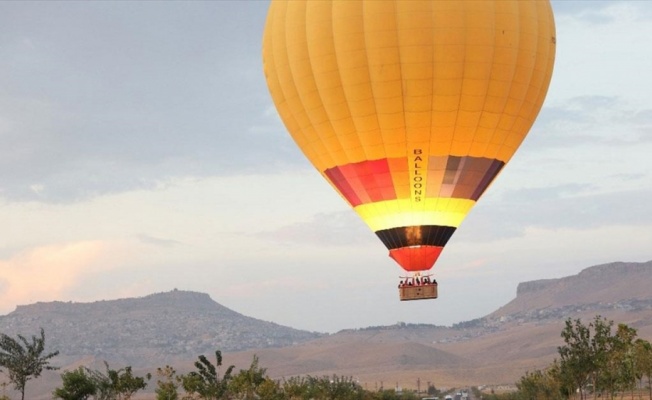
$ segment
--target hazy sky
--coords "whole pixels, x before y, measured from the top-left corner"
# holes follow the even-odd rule
[[[216,301],[242,314],[292,327],[323,332],[401,322],[446,325],[483,316],[514,298],[518,282],[571,275],[593,265],[615,261],[647,261],[652,259],[652,1],[572,1],[553,1],[557,27],[557,60],[549,93],[541,114],[523,146],[448,243],[434,270],[440,283],[438,301],[399,302],[396,285],[401,269],[388,257],[386,248],[308,163],[287,134],[273,106],[262,74],[261,39],[268,2],[0,2],[0,314],[10,313],[17,305],[56,300],[83,302],[139,296],[176,289],[206,292]]]

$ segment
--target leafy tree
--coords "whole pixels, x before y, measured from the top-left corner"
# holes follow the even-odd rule
[[[591,339],[592,379],[594,387],[594,391],[601,393],[605,391],[613,393],[617,376],[616,371],[612,370],[615,360],[613,354],[615,343],[611,331],[613,325],[613,321],[608,321],[597,315],[588,327],[593,328],[594,333]]]
[[[622,397],[626,391],[630,391],[633,399],[637,381],[642,381],[643,377],[647,377],[650,388],[650,398],[652,398],[652,347],[648,341],[636,339],[637,331],[624,324],[619,324],[617,330],[612,334],[613,321],[608,321],[598,315],[589,325],[585,325],[579,320],[567,320],[561,334],[566,344],[557,348],[562,359],[553,363],[547,370],[528,373],[522,377],[517,386],[519,399],[533,400],[544,399],[570,398],[577,388],[580,393],[580,399],[584,398],[588,382],[592,381],[595,396],[607,394],[612,398],[620,391]]]
[[[429,384],[427,390],[427,392],[428,396],[433,397],[438,396],[442,393],[441,392],[440,390],[436,388],[434,384]]]
[[[75,370],[64,372],[62,375],[62,387],[56,388],[53,394],[54,398],[59,398],[65,400],[84,400],[92,397],[97,400],[128,400],[138,391],[144,389],[147,385],[145,378],[149,380],[151,377],[149,373],[144,377],[139,377],[134,375],[130,366],[118,370],[114,370],[110,368],[107,362],[104,362],[106,369],[106,373],[84,367],[80,367]]]
[[[71,371],[67,371],[61,374],[62,386],[58,388],[54,389],[53,395],[55,399],[70,400],[84,400],[94,395],[98,391],[93,378],[84,367],[80,367]]]
[[[146,388],[147,384],[144,378],[151,379],[151,375],[149,373],[144,377],[134,376],[131,365],[117,370],[110,369],[109,365],[105,360],[106,374],[96,370],[87,370],[97,390],[96,395],[97,400],[128,400],[138,391]]]
[[[157,388],[155,391],[157,400],[178,400],[178,393],[179,379],[176,375],[176,372],[171,366],[167,365],[163,368],[157,368],[157,376],[163,380],[159,379],[157,382]]]
[[[258,386],[257,391],[258,398],[268,400],[283,400],[287,399],[278,382],[270,378],[266,377],[264,381]]]
[[[283,381],[282,389],[288,399],[293,400],[305,399],[309,399],[310,395],[308,392],[308,387],[305,382],[307,378],[303,377],[292,377]]]
[[[616,332],[612,339],[613,343],[612,348],[612,353],[610,354],[611,364],[616,369],[615,389],[621,392],[631,391],[635,388],[637,377],[634,341],[638,332],[633,328],[631,328],[624,324],[619,324]]]
[[[55,370],[59,367],[50,366],[49,363],[52,358],[60,353],[57,351],[43,355],[45,348],[45,339],[43,327],[40,332],[40,337],[32,336],[31,342],[21,335],[17,335],[18,340],[12,338],[4,334],[0,334],[0,366],[7,369],[9,376],[10,382],[13,383],[16,390],[20,391],[22,400],[25,398],[25,389],[27,381],[33,378],[38,378],[44,369],[49,370]]]
[[[570,318],[565,321],[565,326],[561,333],[562,338],[564,339],[565,345],[557,348],[561,358],[560,365],[562,373],[569,378],[580,391],[580,399],[584,400],[584,389],[595,369],[595,361],[591,346],[591,336],[589,327],[583,324],[579,318],[573,321]]]
[[[259,359],[255,354],[249,369],[240,371],[237,375],[233,376],[228,385],[230,393],[237,399],[246,400],[260,398],[259,390],[266,381],[266,369],[259,367]],[[271,388],[269,384],[266,387],[269,391]]]
[[[74,370],[64,372],[61,376],[62,380],[62,387],[56,388],[53,393],[54,399],[71,400],[85,400],[96,394],[97,388],[92,376],[88,373],[86,368],[80,367]]]
[[[324,377],[318,380],[319,393],[323,396],[322,399],[339,400],[337,399],[346,400],[362,399],[363,395],[363,389],[354,381],[352,377],[339,377],[334,375],[329,379],[328,377]]]
[[[522,398],[529,400],[535,400],[539,399],[542,393],[545,392],[545,373],[540,370],[536,370],[533,372],[526,371],[526,374],[520,378],[520,379],[516,384],[517,388],[521,394]]]
[[[636,381],[634,346],[634,340],[636,336],[636,330],[624,324],[619,324],[616,332],[612,334],[613,321],[609,321],[597,316],[591,326],[595,332],[591,340],[592,346],[594,385],[597,392],[606,392],[612,399],[618,391],[633,390]]]
[[[364,399],[364,391],[351,377],[339,377],[334,375],[331,377],[326,376],[322,377],[314,377],[310,376],[302,377],[293,377],[283,383],[283,390],[289,399],[300,399],[304,400],[313,399],[327,399],[350,400]]]
[[[565,382],[558,363],[556,361],[550,367],[545,370],[536,370],[533,372],[527,372],[516,384],[519,391],[519,399],[532,400],[555,400],[567,398],[570,391],[566,387],[568,382]]]
[[[643,377],[647,377],[647,383],[649,391],[649,398],[652,399],[652,345],[647,341],[643,339],[637,339],[634,344],[635,349],[636,369],[637,376],[640,381]]]
[[[549,366],[546,371],[549,377],[551,384],[555,384],[559,395],[562,399],[567,399],[571,397],[575,391],[575,387],[574,383],[571,378],[563,373],[560,363],[555,359],[552,365]]]
[[[194,363],[197,370],[181,377],[182,386],[188,395],[183,398],[196,398],[197,396],[201,399],[212,400],[216,400],[225,397],[228,391],[228,386],[234,366],[229,366],[221,379],[219,373],[219,368],[222,364],[222,358],[221,351],[215,351],[216,363],[214,366],[204,355],[199,356],[199,360]]]

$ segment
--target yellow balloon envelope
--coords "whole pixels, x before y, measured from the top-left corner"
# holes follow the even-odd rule
[[[556,43],[553,15],[549,1],[533,0],[467,1],[463,0],[297,1],[274,1],[270,4],[263,40],[264,71],[273,100],[286,127],[304,154],[385,244],[394,260],[407,271],[422,271],[431,269],[445,245],[476,202],[514,154],[530,129],[543,103],[552,75]]]

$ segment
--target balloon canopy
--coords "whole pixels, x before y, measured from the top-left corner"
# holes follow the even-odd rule
[[[283,1],[273,0],[270,5],[263,40],[264,71],[272,98],[287,129],[305,155],[387,247],[392,258],[407,271],[421,271],[431,269],[442,250],[468,213],[513,155],[530,129],[543,103],[552,75],[556,43],[554,20],[549,2],[538,0],[471,1],[467,0],[381,1]]]

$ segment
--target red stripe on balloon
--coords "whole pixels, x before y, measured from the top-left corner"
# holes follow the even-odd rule
[[[413,247],[404,247],[390,250],[389,255],[405,270],[410,272],[425,271],[431,269],[441,253],[444,247],[428,246],[415,246]]]
[[[348,164],[327,169],[323,172],[327,177],[350,204],[353,207],[362,204],[386,200],[392,200],[397,198],[391,173],[387,159],[380,159]]]

